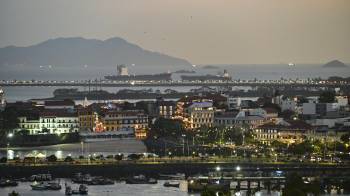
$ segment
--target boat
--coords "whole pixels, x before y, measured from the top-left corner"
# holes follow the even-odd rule
[[[152,74],[148,75],[129,75],[127,67],[124,65],[118,65],[117,68],[117,75],[111,75],[103,77],[107,80],[118,81],[170,81],[172,80],[171,75],[173,74],[169,73]]]
[[[179,182],[166,182],[162,185],[165,187],[172,187],[179,188],[180,184]]]
[[[80,173],[77,173],[77,175],[76,173],[72,179],[72,182],[77,183],[84,184],[88,184],[92,182],[92,178],[90,174],[86,174],[84,175]]]
[[[17,196],[21,195],[17,192],[13,191],[12,192],[7,195],[9,196]]]
[[[229,191],[230,189],[230,181],[219,179],[220,180],[208,179],[189,179],[188,182],[188,192],[200,192],[204,190],[204,189],[208,189],[216,191]]]
[[[72,188],[70,186],[66,186],[65,189],[65,195],[72,195],[73,193]]]
[[[30,185],[33,191],[34,190],[48,190],[47,185],[46,187],[46,183],[42,182],[38,182],[36,180],[34,183]]]
[[[51,181],[52,179],[52,178],[51,174],[35,174],[37,175],[33,175],[29,177],[29,181]]]
[[[153,178],[148,178],[143,175],[137,175],[139,176],[135,176],[128,178],[125,180],[126,184],[157,184],[157,180]]]
[[[99,177],[95,177],[93,178],[92,178],[91,182],[87,183],[89,185],[113,185],[114,183],[114,181],[110,179],[106,178]]]
[[[61,183],[55,182],[38,182],[36,181],[30,185],[33,191],[34,190],[60,190],[62,188],[60,184]]]
[[[88,194],[88,189],[86,185],[81,184],[79,187],[79,194],[85,195]]]
[[[186,177],[184,173],[178,173],[174,174],[159,174],[159,178],[161,179],[168,180],[184,180]]]
[[[62,188],[59,182],[50,182],[46,184],[47,189],[50,190],[60,190]]]
[[[8,179],[1,179],[0,182],[0,187],[11,187],[19,185],[18,184],[16,181]]]

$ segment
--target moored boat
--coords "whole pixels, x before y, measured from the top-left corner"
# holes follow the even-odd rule
[[[126,184],[156,184],[157,182],[157,180],[153,178],[148,178],[143,175],[140,175],[136,176],[130,177],[125,180]]]
[[[16,181],[8,179],[1,179],[0,182],[0,187],[11,187],[19,185],[18,184]]]
[[[48,189],[46,185],[46,183],[42,182],[38,182],[36,181],[30,185],[33,191],[34,190],[47,190]]]
[[[19,192],[13,191],[7,195],[10,196],[19,196],[21,194],[17,193]]]
[[[162,185],[165,187],[174,187],[179,188],[180,184],[179,182],[166,182]]]

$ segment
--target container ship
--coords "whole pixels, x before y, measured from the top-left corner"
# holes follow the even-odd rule
[[[127,67],[124,65],[118,65],[117,68],[117,75],[111,75],[103,77],[107,80],[120,81],[170,81],[172,80],[171,75],[173,74],[169,73],[152,74],[148,75],[129,75]]]

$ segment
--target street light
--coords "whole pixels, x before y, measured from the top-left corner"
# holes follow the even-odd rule
[[[14,137],[13,136],[13,133],[8,133],[7,137],[10,138]]]
[[[240,166],[236,166],[236,171],[240,171],[241,170]]]
[[[221,171],[221,170],[220,166],[217,166],[216,169],[216,171]]]

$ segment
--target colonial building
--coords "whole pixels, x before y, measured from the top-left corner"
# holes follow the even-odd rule
[[[276,140],[285,143],[290,144],[303,142],[302,141],[306,138],[314,135],[314,131],[312,126],[308,124],[303,121],[297,120],[285,120],[287,121],[282,120],[282,121],[275,123],[269,123],[259,126],[254,129],[256,139],[262,143],[265,144],[269,144],[273,141]]]
[[[261,125],[265,122],[265,118],[261,116],[253,115],[248,115],[250,114],[244,111],[239,111],[241,112],[227,112],[215,113],[214,120],[214,124],[217,126],[225,126],[234,127],[232,126],[240,127],[247,126],[250,128],[254,128]]]
[[[62,109],[51,109],[49,110],[45,110],[38,113],[38,115],[27,115],[18,117],[19,123],[19,129],[29,130],[29,134],[35,135],[36,134],[59,134],[64,133],[79,132],[79,120],[76,112],[68,110]]]
[[[194,100],[192,103],[185,105],[184,110],[183,121],[185,125],[185,128],[192,129],[199,128],[203,126],[210,127],[213,125],[214,117],[214,110],[213,105],[211,100]]]
[[[102,115],[101,119],[104,126],[105,131],[114,131],[133,130],[135,131],[135,135],[139,138],[146,137],[146,132],[148,128],[148,117],[143,111],[137,110],[119,111],[121,110],[106,110]]]

